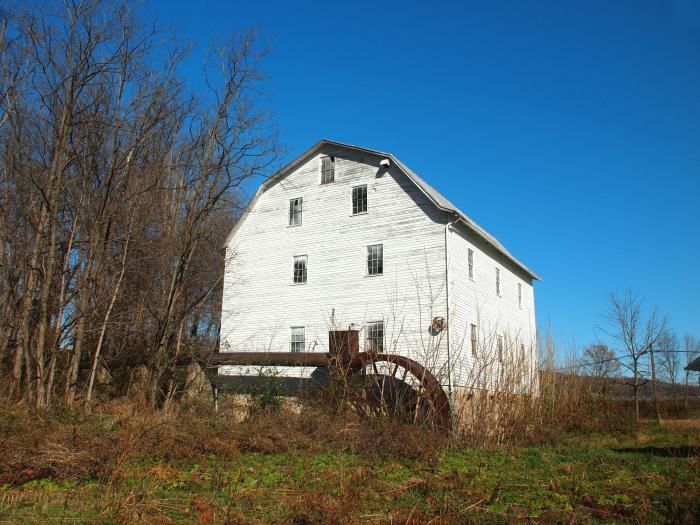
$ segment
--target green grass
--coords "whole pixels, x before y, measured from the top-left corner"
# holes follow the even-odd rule
[[[0,522],[7,523],[207,523],[421,523],[438,517],[441,523],[501,523],[515,520],[546,523],[695,523],[700,517],[700,459],[696,448],[700,443],[697,428],[648,426],[627,436],[600,435],[562,438],[562,442],[554,446],[478,449],[450,446],[431,462],[388,455],[359,453],[327,445],[274,453],[240,452],[223,458],[211,453],[197,462],[148,457],[123,464],[110,479],[76,482],[40,478],[18,486],[0,486]]]

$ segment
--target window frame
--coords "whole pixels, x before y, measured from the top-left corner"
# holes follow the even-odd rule
[[[477,324],[472,323],[470,328],[471,352],[473,357],[478,357],[478,339]]]
[[[331,155],[326,155],[321,157],[321,163],[320,167],[321,175],[321,185],[331,184],[331,183],[335,182],[335,156]],[[330,163],[330,168],[327,170],[324,169],[324,162],[327,158]],[[330,179],[326,181],[326,173],[330,173]]]
[[[304,352],[306,347],[305,330],[305,326],[290,326],[290,352],[297,353]],[[301,330],[301,339],[295,339],[295,330]],[[301,343],[300,349],[295,349],[295,344],[297,345]]]
[[[504,343],[504,336],[502,335],[498,335],[497,338],[497,355],[499,363],[503,363]]]
[[[383,248],[383,243],[376,243],[378,244],[367,245],[365,252],[366,256],[365,261],[365,266],[366,276],[380,276],[384,274],[383,269],[384,265]],[[374,258],[370,250],[379,247],[380,251],[380,258]],[[375,262],[377,262],[376,267],[378,271],[372,271]]]
[[[474,251],[472,248],[468,248],[468,275],[469,279],[474,280]]]
[[[368,321],[365,326],[366,333],[365,334],[365,351],[369,352],[376,351],[379,353],[383,353],[385,344],[385,338],[384,323],[383,319],[378,321]],[[381,335],[377,336],[377,327],[381,331]],[[379,348],[377,348],[377,342],[379,342]]]
[[[293,274],[292,285],[303,285],[307,284],[308,280],[308,255],[305,254],[301,255],[293,255]],[[303,280],[297,281],[297,268],[296,264],[298,259],[303,259],[303,268],[300,270]]]
[[[368,187],[367,183],[362,185],[358,185],[351,188],[351,216],[359,215],[368,214]],[[361,190],[359,189],[364,189],[364,209],[360,211],[356,211],[356,190]],[[359,205],[357,208],[359,209]]]
[[[501,278],[501,272],[500,268],[496,267],[496,293],[499,297],[502,296],[501,291],[501,283],[502,285]]]
[[[297,227],[303,225],[303,196],[301,197],[293,198],[289,200],[288,225],[288,227]],[[293,223],[293,219],[298,215],[298,223]],[[299,210],[295,209],[298,200]]]
[[[522,308],[523,290],[522,283],[518,282],[518,304],[519,308]]]

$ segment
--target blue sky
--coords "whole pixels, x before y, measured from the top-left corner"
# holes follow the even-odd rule
[[[269,77],[265,85],[289,159],[324,137],[394,153],[507,246],[520,259],[544,277],[535,289],[540,328],[550,323],[556,334],[581,346],[595,341],[609,291],[631,288],[668,314],[675,330],[700,335],[700,8],[700,1],[465,2],[228,2],[162,0],[149,2],[144,9],[196,48],[182,69],[194,88],[201,84],[201,57],[210,41],[253,26],[270,53],[264,64]]]

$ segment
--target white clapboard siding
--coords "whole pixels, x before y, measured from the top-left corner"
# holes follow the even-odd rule
[[[351,325],[360,330],[363,343],[365,322],[383,320],[385,324],[385,348],[424,360],[423,355],[439,343],[445,345],[445,338],[431,336],[428,330],[433,316],[446,316],[445,273],[445,213],[436,209],[422,192],[395,166],[383,171],[379,169],[379,159],[330,148],[312,157],[259,195],[229,241],[225,276],[221,339],[222,351],[289,351],[291,326],[306,327],[306,351],[327,351],[328,331],[333,328],[346,329]],[[384,244],[384,275],[368,277],[366,269],[366,247],[372,244]],[[368,213],[352,216],[352,186],[368,185]],[[301,286],[291,283],[294,255],[307,255],[308,283]],[[303,217],[301,226],[288,227],[289,199],[303,196]],[[335,155],[335,182],[321,185],[321,157],[327,154]]]
[[[536,336],[534,290],[531,277],[505,258],[468,228],[458,223],[450,228],[450,235],[448,240],[450,268],[450,323],[454,369],[453,381],[456,386],[472,386],[478,378],[473,377],[473,373],[484,369],[484,360],[491,360],[496,352],[496,337],[501,334],[504,338],[504,359],[515,358],[515,352],[519,352],[521,343],[525,344],[530,371],[535,371],[536,349]],[[471,341],[471,324],[477,325],[478,346],[476,359],[472,354]],[[474,271],[473,279],[468,276],[468,249],[473,249]],[[500,268],[500,296],[496,292],[496,268]],[[522,304],[518,305],[518,282],[522,287]]]
[[[319,144],[294,162],[291,169],[272,179],[257,194],[227,243],[220,351],[290,351],[291,327],[305,326],[306,351],[328,351],[328,330],[358,328],[363,348],[366,322],[384,320],[386,351],[407,355],[430,367],[444,385],[467,387],[474,384],[473,373],[480,363],[471,356],[470,324],[478,324],[481,346],[500,333],[506,342],[506,353],[516,351],[524,342],[534,370],[535,318],[533,275],[479,228],[423,182],[392,157],[388,170],[379,167],[386,154],[322,140]],[[382,243],[384,252],[384,275],[367,276],[366,246]],[[367,184],[368,213],[352,216],[352,187]],[[293,256],[307,255],[307,284],[293,284]],[[301,226],[289,226],[289,200],[303,197],[303,216]],[[321,185],[322,157],[335,156],[335,181]],[[446,317],[448,329],[436,334],[429,332],[434,317]],[[276,368],[277,373],[294,376],[307,376],[310,370]],[[474,280],[468,278],[468,248],[474,249]],[[501,296],[496,295],[495,268],[501,268]],[[251,369],[229,368],[230,373],[251,373]],[[522,306],[518,306],[518,282],[523,288]]]

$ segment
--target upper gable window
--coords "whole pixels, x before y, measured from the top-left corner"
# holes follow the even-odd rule
[[[367,185],[361,185],[363,186],[352,187],[352,213],[353,215],[365,213],[367,212]]]
[[[501,296],[501,273],[499,268],[496,268],[496,291],[497,295]]]
[[[331,156],[321,157],[321,184],[325,184],[329,183],[334,182],[335,162],[335,157]]]
[[[468,250],[468,275],[470,279],[474,279],[474,253],[473,251],[470,247]]]
[[[292,199],[291,198],[289,208],[289,226],[297,226],[302,224],[302,219],[303,197],[298,198]]]

